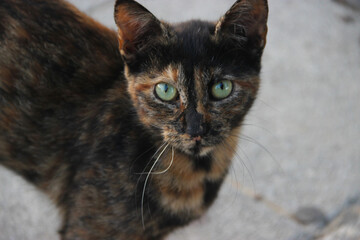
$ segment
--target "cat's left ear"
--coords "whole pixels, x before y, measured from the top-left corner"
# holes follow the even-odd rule
[[[161,23],[156,17],[140,4],[132,0],[117,0],[115,6],[115,13],[114,17],[118,28],[118,35],[120,52],[126,61],[130,61],[135,58],[137,54],[149,46],[154,42],[164,36],[164,28]]]
[[[242,45],[246,44],[246,47],[250,47],[252,50],[256,50],[261,52],[265,46],[266,42],[267,29],[268,7],[267,0],[238,0],[231,8],[218,22],[216,26],[216,31],[215,33],[217,38],[221,39],[224,37],[235,41]]]

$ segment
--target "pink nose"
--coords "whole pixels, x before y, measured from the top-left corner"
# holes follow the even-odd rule
[[[201,136],[196,136],[198,137],[194,137],[193,140],[196,141],[201,141]]]

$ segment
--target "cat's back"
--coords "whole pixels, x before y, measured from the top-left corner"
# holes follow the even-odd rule
[[[109,89],[117,85],[123,88],[125,81],[123,77],[123,64],[119,53],[116,33],[101,25],[87,16],[65,1],[57,0],[0,0],[0,162],[5,159],[35,159],[34,152],[41,153],[43,158],[66,145],[71,145],[67,139],[75,138],[80,132],[84,119],[90,119],[95,115],[97,104],[101,107]],[[124,91],[118,91],[118,98],[125,99]]]
[[[101,94],[101,90],[106,89],[121,75],[122,64],[118,49],[116,33],[106,28],[79,11],[75,7],[64,1],[58,0],[31,0],[27,1],[17,0],[0,0],[0,103],[7,99],[16,95],[31,99],[61,94],[64,101],[70,101],[76,94],[78,98],[90,98],[94,95]]]

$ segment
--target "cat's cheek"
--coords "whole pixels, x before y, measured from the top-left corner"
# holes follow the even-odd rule
[[[151,118],[150,118],[145,106],[143,106],[143,104],[139,99],[137,95],[135,79],[129,76],[127,76],[128,78],[128,92],[131,98],[131,100],[135,108],[136,110],[137,108],[137,113],[141,122],[148,127],[152,126],[151,125]]]
[[[169,142],[174,147],[180,149],[183,147],[181,143],[178,138],[178,133],[175,132],[175,130],[173,130],[168,127],[164,127],[163,130],[162,134],[164,142]]]
[[[135,86],[134,81],[128,81],[128,92],[135,107],[137,107],[139,104],[138,100],[136,96]]]
[[[150,121],[149,118],[148,118],[146,113],[144,109],[140,109],[138,113],[138,114],[140,118],[141,122],[148,126],[150,125]]]

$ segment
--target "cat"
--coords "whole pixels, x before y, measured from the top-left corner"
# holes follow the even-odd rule
[[[214,200],[231,163],[243,119],[255,100],[260,82],[261,56],[266,43],[268,7],[266,0],[238,0],[222,18],[216,23],[195,20],[172,25],[159,20],[140,4],[132,0],[116,0],[114,19],[118,29],[113,31],[99,24],[65,1],[59,0],[0,0],[0,163],[20,175],[46,193],[57,205],[64,220],[59,234],[63,240],[83,239],[92,240],[98,239],[111,240],[130,239],[139,240],[162,239],[175,229],[185,225],[198,218],[208,209]]]

